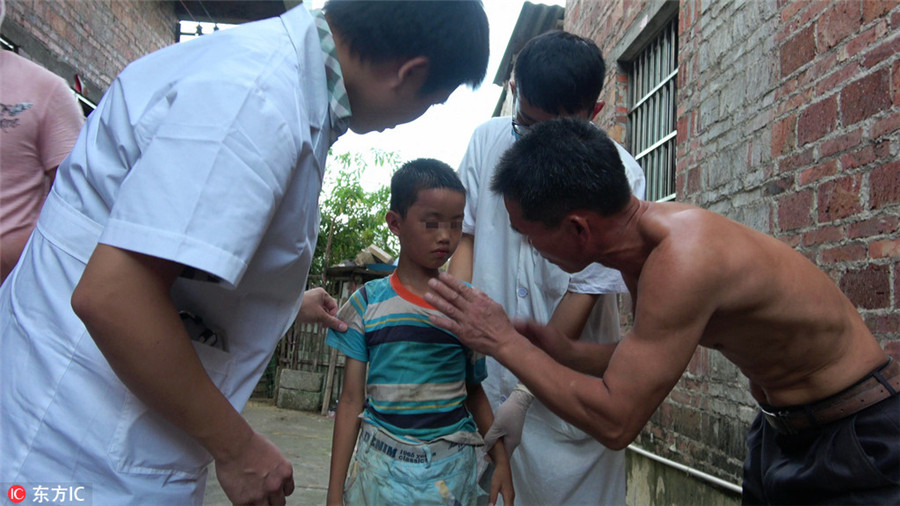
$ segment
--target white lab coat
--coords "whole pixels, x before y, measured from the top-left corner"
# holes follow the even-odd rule
[[[199,444],[146,408],[117,378],[70,307],[71,294],[97,242],[175,261],[216,276],[221,282],[179,278],[171,291],[177,307],[200,316],[208,326],[224,330],[227,352],[195,343],[195,348],[210,377],[238,411],[245,405],[281,337],[299,308],[318,231],[318,199],[329,142],[328,97],[323,57],[316,28],[309,13],[301,6],[275,18],[253,23],[162,49],[129,65],[115,81],[86,123],[71,155],[60,165],[54,186],[21,261],[0,290],[0,483],[89,483],[94,505],[202,503],[207,466],[211,458]]]
[[[490,184],[501,156],[515,141],[511,126],[511,118],[507,116],[492,119],[478,127],[473,134],[458,173],[468,193],[462,232],[475,235],[472,284],[501,304],[511,318],[531,318],[544,323],[549,320],[565,292],[602,294],[590,316],[580,339],[598,342],[614,342],[619,340],[619,321],[615,294],[628,292],[618,271],[595,264],[572,276],[546,260],[510,227],[508,214],[502,200],[490,190]],[[522,442],[513,455],[512,466],[517,504],[530,505],[563,504],[625,504],[625,485],[624,452],[611,451],[580,430],[557,417],[536,399],[527,412]],[[513,373],[488,356],[488,377],[482,384],[494,411],[504,401],[518,382]],[[643,172],[632,156],[616,143],[634,194],[643,199],[645,183]]]

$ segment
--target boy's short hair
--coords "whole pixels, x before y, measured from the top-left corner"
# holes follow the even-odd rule
[[[329,0],[323,8],[330,26],[348,43],[351,52],[368,61],[378,63],[425,55],[429,60],[428,76],[420,91],[422,95],[441,90],[454,89],[464,82],[474,89],[484,80],[489,55],[489,34],[488,21],[480,0],[377,1],[351,0]]]
[[[523,217],[529,221],[540,222],[550,227],[556,227],[568,213],[579,210],[588,210],[604,216],[613,214],[623,209],[631,197],[630,185],[616,146],[604,131],[587,121],[567,118],[561,118],[542,122],[534,126],[531,132],[519,139],[501,158],[491,183],[491,190],[504,198],[516,202],[521,208]]]
[[[408,210],[416,201],[420,190],[447,188],[465,195],[466,191],[457,175],[450,166],[443,162],[435,159],[420,158],[408,162],[401,166],[393,175],[391,181],[391,194],[390,209],[398,213],[401,217],[405,218]]]
[[[515,61],[513,73],[516,85],[516,92],[526,99],[533,105],[548,113],[555,114],[573,114],[593,108],[599,97],[605,77],[605,65],[601,51],[592,40],[562,31],[551,31],[538,36],[528,41],[518,54]]]

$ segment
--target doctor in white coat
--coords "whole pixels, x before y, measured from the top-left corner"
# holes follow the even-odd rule
[[[77,483],[96,505],[202,503],[207,464],[214,458],[218,477],[228,497],[236,503],[283,504],[293,488],[291,463],[239,415],[280,339],[295,317],[339,328],[334,301],[320,290],[303,293],[318,230],[318,200],[327,152],[332,142],[349,127],[359,133],[387,128],[417,118],[432,104],[442,102],[460,84],[478,85],[484,76],[488,49],[487,21],[480,2],[362,3],[333,0],[313,14],[300,5],[283,15],[162,49],[129,65],[114,82],[84,126],[72,154],[60,165],[54,186],[19,264],[0,289],[0,482],[35,487]],[[216,346],[191,340],[178,312],[197,314],[217,335]]]
[[[535,123],[562,116],[593,118],[603,105],[598,99],[606,72],[601,52],[592,41],[566,32],[550,32],[530,40],[518,54],[510,86],[514,99],[515,115],[492,119],[475,129],[458,173],[468,193],[461,243],[452,259],[449,272],[460,279],[468,281],[499,303],[511,318],[533,319],[541,323],[550,322],[571,338],[601,342],[617,342],[620,337],[616,294],[628,292],[618,271],[595,264],[572,276],[545,259],[510,227],[509,217],[503,201],[489,190],[496,166],[505,151]],[[497,361],[488,356],[488,379],[482,384],[495,412],[495,423],[487,437],[505,436],[504,444],[508,451],[514,450],[511,460],[517,504],[532,505],[625,504],[625,452],[609,450],[590,436],[556,416],[518,384],[517,378]],[[643,199],[645,183],[644,173],[633,157],[617,144],[634,195]]]

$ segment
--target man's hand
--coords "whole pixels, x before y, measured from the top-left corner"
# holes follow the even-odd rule
[[[425,295],[426,300],[448,317],[446,318],[430,316],[432,323],[453,333],[466,345],[474,350],[495,357],[502,347],[517,341],[526,341],[523,337],[517,334],[502,307],[485,294],[458,281],[449,274],[441,273],[439,277],[429,280],[430,292]]]
[[[499,438],[503,438],[503,445],[510,458],[521,441],[526,411],[535,397],[522,385],[518,385],[511,393],[509,397],[503,402],[494,414],[494,421],[484,438],[486,449],[492,448]]]
[[[319,287],[305,291],[297,319],[304,323],[319,323],[325,328],[329,328],[339,332],[343,332],[347,330],[347,325],[340,320],[334,317],[338,309],[338,304],[323,288]]]
[[[551,325],[542,325],[532,320],[523,320],[514,322],[514,326],[517,332],[524,336],[536,346],[540,348],[558,362],[566,365],[573,349],[573,342],[574,341]]]
[[[250,439],[234,452],[235,458],[220,458],[215,460],[215,467],[218,480],[228,498],[236,505],[284,505],[286,501],[285,497],[293,492],[294,486],[292,465],[273,444],[260,434],[253,432]]]

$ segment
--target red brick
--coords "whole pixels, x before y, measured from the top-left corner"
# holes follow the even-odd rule
[[[894,309],[900,309],[900,262],[894,262],[893,265],[894,292]],[[898,322],[900,322],[900,313],[894,315],[898,318]]]
[[[799,116],[797,129],[798,143],[798,147],[819,139],[834,129],[837,121],[837,101],[835,95],[810,105],[804,109]]]
[[[862,17],[863,25],[877,18],[885,16],[891,9],[897,5],[896,0],[867,0],[862,2]]]
[[[802,234],[791,234],[789,235],[781,235],[776,238],[795,249],[801,246],[802,240]],[[815,259],[810,259],[813,261]]]
[[[789,1],[778,6],[781,8],[781,18],[782,22],[786,22],[793,18],[806,4],[805,2]]]
[[[823,249],[818,258],[818,263],[825,264],[830,264],[852,262],[858,262],[866,259],[867,251],[866,247],[860,244],[846,245]]]
[[[798,74],[799,86],[804,89],[816,84],[822,79],[822,76],[826,75],[834,70],[838,64],[839,53],[835,51],[819,52],[811,64]]]
[[[809,226],[813,224],[812,215],[813,194],[811,190],[804,190],[799,192],[788,194],[778,200],[778,225],[781,231],[786,231]]]
[[[821,52],[827,51],[857,31],[860,26],[861,16],[859,2],[842,1],[838,1],[825,11],[817,23],[817,32],[819,44],[818,50]]]
[[[803,234],[803,245],[806,246],[819,245],[825,243],[831,243],[838,242],[844,239],[845,235],[844,227],[838,226],[826,226],[811,230],[811,231]]]
[[[793,151],[796,146],[796,132],[797,116],[791,115],[775,122],[772,129],[772,156],[777,157]]]
[[[896,232],[900,223],[900,219],[895,216],[880,216],[863,221],[851,224],[848,229],[848,237],[852,239],[877,236],[887,234],[892,234]]]
[[[828,157],[837,153],[844,152],[858,146],[862,139],[862,132],[859,128],[848,132],[836,138],[823,142],[819,150],[819,157]]]
[[[869,244],[869,257],[873,259],[880,258],[900,258],[900,238],[891,240],[875,241]]]
[[[690,170],[687,175],[687,189],[688,193],[693,194],[700,192],[702,183],[702,176],[703,168],[699,166]]]
[[[866,68],[874,67],[886,60],[896,55],[900,50],[900,37],[896,37],[892,40],[884,43],[869,50],[865,57],[863,64]]]
[[[874,42],[878,40],[878,27],[872,27],[853,38],[846,46],[846,52],[848,59],[853,57],[862,51],[867,51]]]
[[[846,127],[891,107],[892,99],[890,85],[890,72],[886,69],[882,69],[847,85],[841,93],[841,110],[843,123]]]
[[[859,73],[859,63],[856,61],[846,62],[844,66],[837,70],[828,74],[823,78],[819,79],[816,85],[816,91],[818,95],[823,96],[834,90],[838,89],[848,82]]]
[[[875,122],[871,129],[870,137],[876,139],[899,130],[900,130],[900,111],[894,110],[891,115]],[[900,72],[895,76],[895,80],[900,78]],[[896,87],[900,90],[900,85]]]
[[[871,163],[875,158],[875,150],[873,146],[869,145],[857,150],[851,151],[841,157],[841,166],[843,171],[847,171]]]
[[[818,206],[818,223],[825,223],[844,218],[858,213],[862,210],[860,190],[862,179],[858,176],[852,176],[828,182],[819,185],[817,194]]]
[[[900,60],[896,60],[893,65],[893,98],[894,104],[900,104]]]
[[[900,318],[895,315],[884,315],[875,317],[876,320],[894,320],[892,321],[887,321],[884,326],[893,330],[889,330],[885,332],[895,333],[900,332],[900,324],[898,324]],[[885,351],[896,360],[900,360],[900,341],[888,341],[884,346]],[[879,334],[884,333],[877,329],[881,327],[880,322],[876,322],[876,328],[874,330],[870,324],[870,328],[874,334]],[[867,324],[869,323],[867,318]]]
[[[813,59],[816,53],[814,28],[811,26],[802,30],[791,38],[781,47],[780,54],[781,77],[787,77],[799,68]]]
[[[686,370],[691,374],[695,376],[705,377],[708,372],[708,353],[705,348],[698,347],[691,359]]]
[[[900,161],[883,165],[873,170],[869,176],[870,197],[869,206],[870,209],[877,209],[892,204],[900,203]]]
[[[869,265],[857,270],[852,270],[843,275],[839,284],[840,288],[857,307],[868,309],[878,309],[890,307],[890,289],[888,267],[883,265]]]
[[[799,179],[800,185],[805,185],[819,180],[829,176],[835,175],[838,171],[836,160],[830,160],[811,168],[805,170],[800,174]]]

